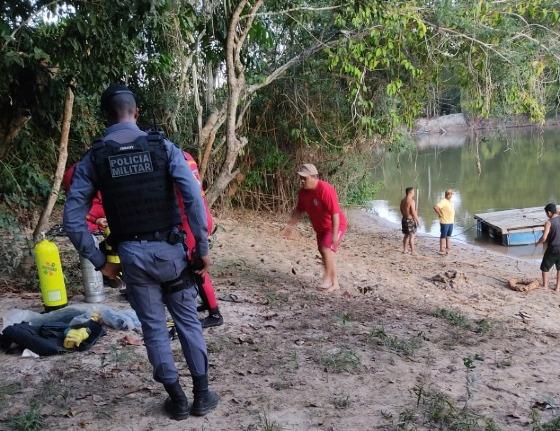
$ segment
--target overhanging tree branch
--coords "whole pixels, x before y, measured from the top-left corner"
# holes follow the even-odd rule
[[[303,51],[299,54],[293,57],[282,65],[273,70],[270,74],[266,76],[262,82],[251,85],[247,88],[246,95],[251,95],[262,88],[267,86],[277,79],[289,69],[294,66],[304,61],[319,52],[327,48],[333,47],[344,40],[342,37],[328,42],[321,41]]]

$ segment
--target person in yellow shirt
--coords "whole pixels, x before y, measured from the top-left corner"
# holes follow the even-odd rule
[[[440,247],[439,254],[443,255],[448,254],[451,248],[451,239],[453,228],[455,212],[453,204],[451,200],[454,193],[452,189],[447,189],[445,192],[445,197],[433,207],[439,218],[440,224]]]

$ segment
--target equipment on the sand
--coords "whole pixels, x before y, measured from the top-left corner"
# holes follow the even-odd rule
[[[67,306],[67,296],[62,268],[58,248],[53,242],[44,239],[35,245],[34,251],[35,259],[38,272],[40,289],[45,310],[50,311]]]
[[[63,344],[64,348],[69,349],[73,349],[80,346],[83,341],[89,338],[91,331],[85,327],[75,329],[68,329],[65,333],[65,338]]]
[[[84,289],[84,301],[90,303],[97,303],[102,302],[105,298],[103,276],[101,271],[96,270],[93,264],[86,257],[80,256],[80,262],[82,274],[82,281]],[[95,243],[97,247],[97,239],[94,237]]]
[[[520,278],[512,278],[507,281],[507,287],[514,291],[523,292],[527,292],[541,287],[541,283],[538,279],[524,278],[518,279]]]

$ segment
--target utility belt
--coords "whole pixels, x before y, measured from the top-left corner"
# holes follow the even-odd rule
[[[110,245],[117,248],[119,243],[127,241],[165,241],[171,245],[182,244],[185,240],[185,233],[181,231],[176,227],[166,229],[147,233],[124,235],[117,236],[112,234],[107,239]]]
[[[187,266],[176,279],[171,280],[161,283],[161,287],[165,295],[167,295],[187,289],[195,287],[194,280],[194,274],[193,269]]]
[[[176,279],[161,283],[161,287],[165,294],[169,294],[193,287],[202,288],[203,277],[196,273],[195,271],[203,268],[204,266],[202,260],[196,258],[190,260],[189,263],[182,272]]]

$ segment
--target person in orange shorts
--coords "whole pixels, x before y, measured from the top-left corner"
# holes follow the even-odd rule
[[[316,233],[318,249],[321,255],[324,267],[324,276],[319,290],[330,292],[340,289],[336,268],[335,254],[344,236],[347,226],[346,217],[340,208],[335,188],[327,182],[319,179],[317,168],[312,164],[304,164],[297,170],[301,183],[301,188],[298,195],[298,201],[284,232],[285,236],[289,236],[294,227],[306,212]]]

